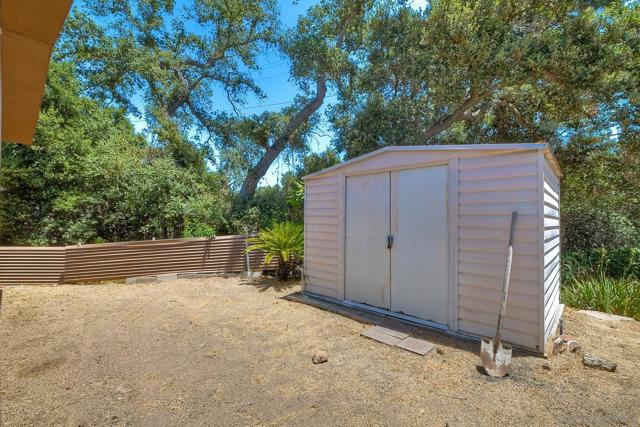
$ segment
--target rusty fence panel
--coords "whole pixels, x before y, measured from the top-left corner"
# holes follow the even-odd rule
[[[65,266],[65,247],[0,247],[0,285],[19,284],[61,283],[64,274]]]
[[[245,236],[235,235],[210,238],[179,239],[82,245],[62,247],[0,247],[0,285],[23,284],[46,284],[116,279],[136,276],[186,272],[238,272],[247,270],[247,258],[244,253],[245,243]],[[261,251],[253,251],[249,257],[252,270],[275,269],[278,261],[273,259],[269,266],[263,265],[264,255]]]

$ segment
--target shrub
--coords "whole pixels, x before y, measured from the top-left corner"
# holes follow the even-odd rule
[[[276,186],[270,187],[262,187],[258,188],[254,196],[249,199],[242,199],[237,196],[233,203],[233,208],[230,217],[228,233],[232,234],[243,234],[254,233],[263,228],[268,227],[275,223],[279,223],[288,219],[288,212],[289,208],[283,192],[280,187]]]
[[[278,271],[278,279],[284,281],[288,280],[289,272],[296,266],[298,262],[302,260],[304,244],[303,237],[303,226],[290,222],[282,222],[274,225],[270,228],[260,231],[257,237],[248,240],[253,246],[248,247],[247,252],[255,250],[262,250],[266,252],[265,260],[265,264],[269,264],[274,257],[278,257],[279,264]]]
[[[569,206],[562,212],[562,246],[565,251],[581,251],[601,248],[612,249],[638,246],[638,231],[632,221],[624,215],[586,205]]]
[[[564,283],[561,290],[561,296],[564,303],[575,308],[594,310],[631,317],[640,320],[640,282],[636,279],[627,277],[615,278],[609,277],[601,270],[597,275],[584,277],[574,276]]]

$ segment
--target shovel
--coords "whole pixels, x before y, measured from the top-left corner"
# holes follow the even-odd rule
[[[494,377],[503,377],[507,374],[511,364],[512,352],[512,347],[507,344],[503,344],[500,337],[505,314],[507,297],[511,270],[513,251],[513,242],[517,216],[517,212],[513,211],[512,215],[505,271],[501,304],[499,313],[495,338],[482,337],[481,342],[480,356],[483,367],[489,376]]]

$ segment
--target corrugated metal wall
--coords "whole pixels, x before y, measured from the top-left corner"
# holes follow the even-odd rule
[[[305,285],[307,291],[330,296],[336,299],[339,295],[338,260],[339,185],[337,176],[333,176],[325,178],[315,179],[306,182],[305,189]]]
[[[117,279],[135,276],[167,273],[204,271],[211,272],[238,272],[246,270],[245,236],[222,236],[212,239],[200,238],[129,242],[59,247],[0,247],[0,284],[6,285],[23,284],[46,284],[98,280]],[[250,252],[251,270],[263,270],[264,253],[260,251]],[[278,262],[274,258],[268,268],[275,268]]]
[[[560,183],[545,159],[544,176],[544,298],[545,340],[551,335],[553,327],[557,319],[559,304],[560,306]]]
[[[64,274],[66,248],[62,247],[0,247],[0,285],[21,284],[60,283]]]
[[[512,211],[518,211],[517,225],[515,234],[513,264],[503,334],[504,340],[535,350],[539,342],[539,300],[538,261],[538,153],[533,151],[510,154],[491,155],[480,157],[459,159],[459,205],[458,322],[459,330],[476,335],[494,335],[501,297],[510,220]]]

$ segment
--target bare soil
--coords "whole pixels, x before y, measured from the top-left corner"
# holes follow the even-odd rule
[[[584,367],[578,354],[566,353],[548,359],[526,354],[516,354],[509,377],[492,381],[478,370],[478,344],[459,341],[436,333],[420,333],[444,350],[443,355],[434,351],[423,357],[360,337],[359,333],[369,326],[320,309],[282,299],[286,294],[300,290],[298,284],[267,281],[247,282],[235,277],[130,285],[119,284],[45,287],[14,287],[6,290],[0,318],[0,426],[199,426],[291,425],[320,426],[338,425],[371,426],[384,425],[467,426],[556,425],[571,426],[640,425],[640,322],[609,322],[593,319],[568,309],[565,313],[565,332],[575,335],[587,351],[618,362],[617,372],[611,373]],[[315,365],[310,361],[316,350],[327,350],[329,362]]]

